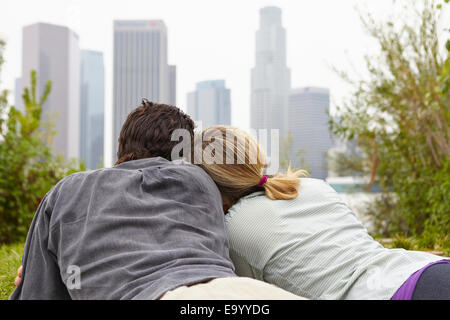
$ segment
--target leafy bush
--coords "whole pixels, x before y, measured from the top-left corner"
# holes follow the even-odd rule
[[[450,233],[450,46],[447,33],[442,35],[438,26],[440,12],[447,2],[437,5],[432,1],[421,1],[419,9],[411,7],[411,3],[404,4],[403,17],[393,17],[379,24],[371,15],[361,18],[366,29],[377,41],[380,49],[379,55],[366,57],[368,77],[354,81],[345,73],[340,74],[354,86],[354,95],[338,108],[339,120],[330,120],[333,133],[345,141],[355,141],[361,153],[358,159],[345,159],[349,168],[359,168],[362,174],[371,177],[371,184],[379,185],[383,194],[369,213],[374,217],[377,231],[386,236],[401,234],[418,237],[431,246]]]

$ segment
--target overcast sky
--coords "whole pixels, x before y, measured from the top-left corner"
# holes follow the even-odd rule
[[[14,79],[21,75],[22,26],[38,22],[44,22],[68,26],[79,35],[80,48],[104,51],[105,63],[105,158],[106,165],[110,164],[112,133],[111,117],[112,103],[113,19],[161,19],[165,21],[168,31],[169,63],[177,65],[177,105],[186,110],[186,94],[194,89],[196,83],[204,80],[225,79],[227,87],[231,89],[232,115],[232,124],[247,129],[249,125],[250,86],[250,71],[254,64],[255,31],[259,28],[259,8],[269,5],[279,6],[282,10],[283,25],[287,31],[287,61],[291,70],[293,87],[308,86],[328,87],[331,91],[332,105],[347,93],[347,89],[329,67],[333,65],[346,69],[350,59],[357,67],[362,65],[362,55],[376,48],[373,41],[363,32],[356,7],[367,8],[377,16],[382,17],[391,11],[391,0],[228,0],[70,0],[2,0],[0,6],[0,36],[8,42],[5,54],[6,63],[1,74],[2,88],[14,89]],[[10,103],[14,101],[14,94],[10,94]]]

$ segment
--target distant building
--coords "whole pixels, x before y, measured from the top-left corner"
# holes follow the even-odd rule
[[[52,83],[51,93],[43,107],[43,120],[52,120],[56,133],[52,145],[54,152],[63,155],[67,158],[74,158],[79,159],[80,147],[80,55],[78,36],[67,27],[43,23],[36,23],[23,28],[22,65],[22,72],[20,90],[24,87],[30,87],[30,70],[37,70],[37,91],[40,95],[44,90],[46,83],[49,79]]]
[[[176,66],[172,65],[169,65],[169,98],[167,102],[167,104],[176,106],[176,87],[177,89],[176,82]]]
[[[281,9],[276,7],[265,7],[260,10],[260,29],[256,32],[255,61],[255,65],[251,73],[251,128],[256,129],[280,129],[280,136],[286,132],[287,118],[288,98],[290,86],[290,71],[287,66],[286,57],[286,32],[281,23]]]
[[[332,141],[329,129],[329,118],[327,111],[329,108],[329,89],[313,87],[306,87],[304,88],[292,89],[289,96],[289,112],[288,130],[292,135],[293,141],[290,156],[292,166],[303,166],[297,153],[302,149],[305,162],[312,178],[324,179],[327,177],[328,167],[326,154],[332,146]]]
[[[187,106],[188,114],[196,121],[201,121],[203,129],[217,124],[230,125],[231,123],[231,112],[230,89],[225,88],[225,80],[214,80],[210,81],[197,82],[196,91],[188,93],[188,99]]]
[[[87,169],[96,169],[102,164],[104,156],[104,71],[103,52],[84,50],[81,53],[81,119],[80,123],[81,127],[80,154],[81,160],[84,160]]]
[[[150,101],[159,103],[174,104],[176,93],[176,68],[167,64],[167,28],[163,21],[159,20],[119,20],[114,22],[114,53],[113,70],[114,74],[113,93],[113,163],[116,158],[117,148],[117,141],[122,125],[130,111],[140,105],[142,98],[146,98]]]
[[[15,102],[14,104],[16,109],[22,112],[24,111],[23,101],[22,94],[23,94],[22,79],[20,78],[16,78],[15,83],[15,87],[14,92]]]

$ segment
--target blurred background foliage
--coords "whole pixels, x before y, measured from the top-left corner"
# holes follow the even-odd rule
[[[440,3],[433,1],[422,1],[419,9],[405,1],[402,16],[393,16],[382,22],[376,21],[372,15],[367,13],[360,14],[364,29],[379,43],[379,53],[365,57],[367,77],[356,77],[337,70],[342,78],[353,87],[353,94],[337,108],[339,118],[331,119],[330,125],[333,132],[340,140],[354,142],[360,152],[348,155],[340,154],[333,158],[342,172],[357,172],[371,178],[368,188],[377,183],[383,193],[367,212],[372,218],[378,235],[386,237],[414,237],[417,247],[431,247],[450,248],[450,90],[450,30],[438,26],[442,8],[449,5],[447,0]]]

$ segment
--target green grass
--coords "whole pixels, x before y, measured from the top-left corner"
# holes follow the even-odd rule
[[[24,244],[21,243],[17,244],[0,246],[0,300],[7,300],[14,289],[14,280],[16,276],[17,270],[21,263],[21,257],[23,253]],[[411,238],[400,236],[396,236],[390,239],[375,237],[381,244],[388,248],[404,248],[408,250],[421,250],[435,253],[446,257],[450,256],[450,237],[446,236],[440,238],[434,241],[434,245],[430,247],[429,243],[424,243],[422,239]]]
[[[375,237],[375,239],[387,248],[403,248],[407,250],[425,251],[446,257],[450,257],[450,237],[446,235],[444,236],[436,237],[432,239],[421,237],[408,237],[400,235],[396,235],[391,238],[379,238]]]
[[[7,300],[14,289],[14,280],[16,276],[17,270],[21,263],[21,259],[23,251],[24,244],[20,243],[21,244],[6,245],[0,246],[0,300]]]

